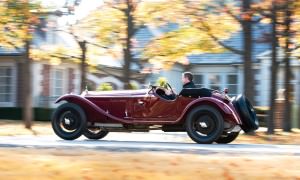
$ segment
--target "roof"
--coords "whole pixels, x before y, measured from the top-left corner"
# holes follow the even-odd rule
[[[219,53],[192,54],[187,56],[190,64],[241,64],[243,61],[242,56],[234,53],[228,50],[223,51],[225,52]],[[141,53],[141,49],[147,45],[147,43],[157,36],[163,33],[178,29],[178,24],[168,24],[157,29],[151,26],[142,28],[137,32],[135,36],[136,44],[134,56],[139,59]],[[266,42],[262,42],[261,40],[266,33],[270,32],[270,27],[269,25],[257,23],[253,27],[254,31],[253,32],[254,41],[253,42],[253,61],[258,61],[258,55],[271,49],[270,43]],[[242,50],[243,48],[243,34],[242,30],[232,34],[230,39],[223,41],[228,45],[237,49]]]
[[[13,49],[4,48],[0,46],[0,56],[19,56],[23,54],[24,53],[23,49],[19,50]]]
[[[110,75],[119,78],[117,79],[122,79],[123,75],[123,68],[103,65],[100,65],[97,70],[97,72],[93,73],[95,75],[99,77],[107,77],[105,76]],[[136,69],[131,71],[131,78],[138,81],[142,82],[145,78],[147,75],[148,74],[143,74],[139,72],[139,69]]]

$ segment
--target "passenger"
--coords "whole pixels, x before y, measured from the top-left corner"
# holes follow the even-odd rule
[[[193,74],[190,72],[185,72],[182,74],[182,78],[183,88],[196,88],[195,84],[194,86],[193,78]]]

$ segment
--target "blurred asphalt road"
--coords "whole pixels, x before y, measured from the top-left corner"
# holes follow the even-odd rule
[[[226,154],[230,155],[239,154],[244,154],[256,156],[259,155],[283,155],[300,156],[300,145],[281,145],[259,144],[233,144],[222,145],[218,144],[207,145],[201,144],[197,144],[191,141],[185,133],[170,133],[153,132],[149,133],[111,133],[102,140],[88,140],[83,137],[73,141],[62,140],[55,135],[43,136],[0,136],[0,147],[13,147],[36,148],[58,148],[87,149],[121,152],[140,152],[144,151],[163,152],[194,154]]]

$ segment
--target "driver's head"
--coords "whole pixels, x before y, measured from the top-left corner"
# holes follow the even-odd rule
[[[185,84],[191,82],[193,79],[193,74],[190,72],[184,72],[182,75],[182,83]]]

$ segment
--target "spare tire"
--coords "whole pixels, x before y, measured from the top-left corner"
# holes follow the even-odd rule
[[[250,102],[245,96],[240,94],[236,97],[233,98],[232,102],[241,119],[242,123],[241,127],[246,133],[249,132],[257,130],[259,126],[258,120],[254,109]]]

